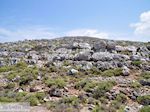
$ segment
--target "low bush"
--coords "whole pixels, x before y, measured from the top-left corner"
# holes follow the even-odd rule
[[[123,74],[122,69],[120,68],[115,68],[117,69],[113,69],[105,70],[102,74],[102,76],[109,76],[107,77],[115,76],[119,76]]]
[[[27,92],[20,92],[16,93],[16,96],[15,97],[17,102],[25,101],[24,100],[24,99],[27,94]]]
[[[143,106],[140,110],[139,112],[150,112],[150,106]]]
[[[25,99],[25,101],[29,102],[31,106],[36,106],[40,103],[39,102],[38,98],[34,95],[28,95]]]
[[[96,88],[93,93],[93,97],[97,99],[103,96],[104,96],[105,93],[112,89],[112,87],[117,83],[110,81],[106,81],[108,82],[100,82]]]
[[[95,76],[101,75],[102,73],[102,71],[95,67],[94,67],[89,70],[89,74],[91,74]]]
[[[138,67],[143,63],[140,61],[132,61],[131,64],[135,66],[139,66]]]
[[[150,95],[146,95],[142,96],[139,96],[137,99],[138,103],[142,104],[143,105],[150,105]]]
[[[38,99],[40,103],[41,103],[45,102],[43,100],[46,95],[44,92],[37,92],[35,95]]]
[[[148,72],[142,72],[140,76],[142,77],[140,78],[146,79],[150,79],[150,72],[146,71]]]
[[[84,91],[88,92],[92,92],[95,87],[96,87],[98,83],[88,80],[84,80],[86,79],[82,80],[76,83],[75,85],[75,89],[84,89]]]
[[[13,80],[18,74],[15,72],[13,72],[9,74],[5,77],[9,80]]]
[[[70,106],[78,106],[79,104],[79,100],[76,96],[72,96],[70,97],[64,97],[61,101],[60,99],[60,103],[66,104]]]
[[[15,83],[11,82],[7,84],[5,88],[8,89],[13,89],[15,87]]]
[[[4,72],[8,72],[12,70],[12,66],[2,66],[4,67],[0,67],[0,73]]]
[[[127,96],[125,94],[121,93],[119,94],[117,94],[116,99],[117,101],[121,103],[125,103],[127,100]]]
[[[63,88],[66,84],[66,83],[62,78],[58,78],[56,79],[47,79],[45,82],[45,83],[48,87],[55,86],[59,88]]]
[[[134,81],[136,82],[132,82],[130,85],[131,88],[133,88],[137,89],[142,86],[141,85],[138,81]]]
[[[14,98],[4,97],[0,97],[0,102],[15,102],[15,99]]]

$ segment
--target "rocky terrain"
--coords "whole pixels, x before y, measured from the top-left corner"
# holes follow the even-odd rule
[[[150,112],[150,43],[122,41],[104,40],[96,38],[84,37],[66,37],[50,40],[27,40],[15,42],[4,43],[0,43],[0,102],[30,102],[31,108],[31,112],[101,112]]]

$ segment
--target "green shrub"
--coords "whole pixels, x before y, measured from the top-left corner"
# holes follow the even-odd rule
[[[55,103],[57,102],[51,101],[47,102],[46,101],[46,105],[47,109],[51,110],[55,108],[57,104]]]
[[[102,82],[98,84],[98,88],[97,86],[93,94],[93,97],[96,98],[96,99],[101,97],[104,96],[105,93],[112,89],[112,87],[117,83],[110,81],[106,82]]]
[[[94,67],[93,68],[89,70],[89,73],[93,75],[97,76],[102,74],[101,70],[97,69],[99,68]]]
[[[44,92],[37,92],[35,95],[38,99],[40,103],[41,103],[45,102],[43,100],[46,95]]]
[[[17,75],[17,73],[13,72],[9,74],[5,77],[9,80],[13,80]]]
[[[122,68],[118,68],[114,69],[113,73],[114,71],[114,76],[119,76],[123,74],[122,70],[123,72]]]
[[[14,98],[4,97],[0,97],[0,102],[15,102],[15,99]]]
[[[127,100],[126,94],[125,96],[123,93],[119,93],[121,94],[117,94],[116,99],[118,102],[125,103]]]
[[[111,102],[111,106],[109,107],[112,107],[116,109],[116,110],[120,109],[120,108],[122,104],[122,103],[116,100],[114,100]]]
[[[28,83],[35,79],[37,78],[38,73],[38,69],[35,67],[31,68],[26,68],[19,73],[20,77],[21,77],[19,83],[21,85],[23,85],[30,84]]]
[[[82,80],[76,83],[75,85],[75,89],[84,89],[84,91],[88,92],[92,92],[92,91],[97,85],[97,83],[89,80],[84,80],[86,79]]]
[[[140,76],[142,77],[140,78],[146,79],[150,79],[150,72],[146,71],[148,72],[142,72]]]
[[[150,112],[150,106],[145,106],[141,108],[139,112]]]
[[[103,76],[108,76],[109,77],[114,76],[114,74],[113,70],[107,70],[103,72],[102,75]]]
[[[13,89],[15,87],[15,83],[11,82],[7,84],[5,88],[8,89]]]
[[[31,106],[36,106],[40,103],[39,102],[38,98],[34,95],[29,95],[26,100],[27,101],[29,102]]]
[[[19,67],[19,69],[23,69],[27,67],[27,64],[24,62],[19,62],[14,66],[18,69]]]
[[[131,89],[132,88],[133,88],[137,89],[141,87],[141,84],[137,81],[133,82],[130,84]]]
[[[93,110],[91,111],[94,112],[104,112],[106,111],[102,110],[103,109],[99,106],[95,106]]]
[[[139,96],[137,99],[138,103],[142,104],[143,105],[150,105],[150,95],[146,95],[142,96]]]
[[[135,66],[139,66],[138,67],[143,63],[140,61],[132,61],[131,64]]]
[[[84,91],[88,92],[92,92],[95,87],[96,87],[97,83],[90,81],[92,82],[88,82],[83,89],[84,89]]]
[[[66,82],[61,78],[57,78],[59,79],[47,79],[45,82],[45,83],[48,87],[55,86],[59,88],[63,88],[66,84]]]
[[[123,74],[121,73],[123,73],[121,68],[115,68],[117,69],[113,69],[105,70],[102,74],[102,76],[109,76],[107,77],[115,76],[119,76]]]
[[[79,105],[79,100],[76,96],[72,96],[70,97],[64,97],[61,101],[60,99],[60,103],[63,103],[71,106],[75,106]]]
[[[0,73],[4,72],[8,72],[12,70],[12,66],[2,66],[4,67],[0,67]]]
[[[49,72],[57,72],[58,71],[56,67],[55,66],[51,66],[49,69]]]
[[[25,101],[24,100],[24,99],[27,94],[26,92],[18,92],[15,97],[17,102]]]
[[[20,86],[24,85],[29,84],[29,81],[30,83],[33,79],[33,77],[29,75],[25,76],[26,75],[22,76],[19,82],[19,83]]]
[[[75,89],[81,89],[85,87],[85,85],[90,81],[88,80],[82,80],[78,82],[75,84]]]

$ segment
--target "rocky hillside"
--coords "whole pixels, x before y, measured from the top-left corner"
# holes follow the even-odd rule
[[[84,37],[65,37],[52,40],[28,40],[15,42],[5,43],[0,43],[0,102],[30,102],[32,112],[37,111],[42,112],[150,112],[150,47],[150,43],[122,41],[104,40],[96,38]]]

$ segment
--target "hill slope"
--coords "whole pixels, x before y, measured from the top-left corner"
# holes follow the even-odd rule
[[[0,43],[0,102],[29,102],[32,107],[33,111],[39,111],[36,109],[53,112],[92,112],[117,112],[137,112],[139,111],[144,112],[148,112],[150,109],[150,71],[150,43],[137,42],[123,41],[105,40],[96,38],[84,37],[66,37],[50,40],[28,40],[15,42],[5,43]]]

